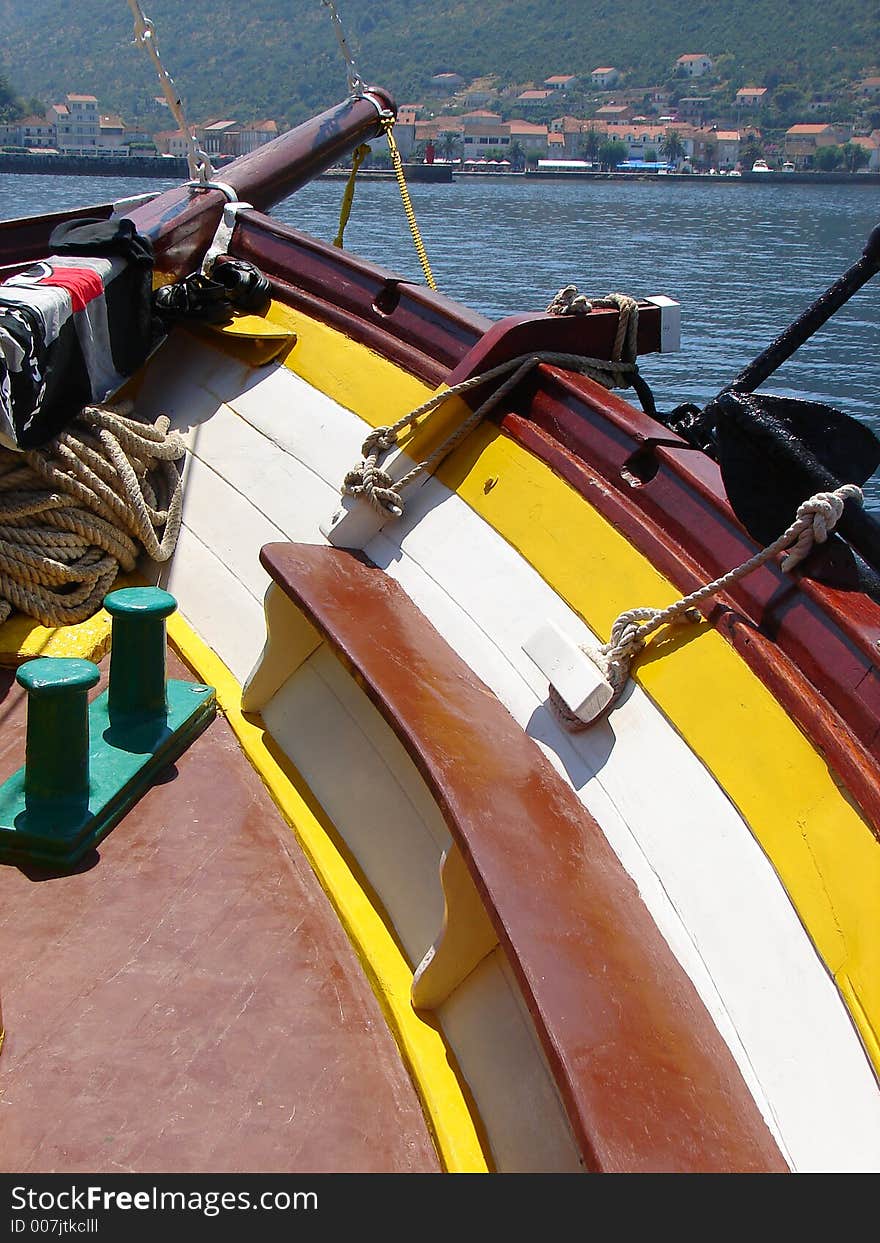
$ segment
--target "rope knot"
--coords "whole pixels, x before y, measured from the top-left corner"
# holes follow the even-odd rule
[[[589,315],[592,310],[592,304],[585,295],[580,294],[576,285],[570,284],[560,289],[547,306],[545,313],[558,316],[569,315]]]
[[[613,660],[622,657],[631,657],[641,651],[645,644],[645,636],[640,631],[641,624],[651,610],[635,609],[621,614],[613,624],[609,641],[601,647],[602,653]]]
[[[627,680],[632,661],[642,650],[653,627],[644,623],[653,621],[657,611],[649,608],[635,608],[622,613],[614,620],[609,640],[599,648],[602,669],[617,698]]]
[[[371,456],[376,457],[380,453],[387,452],[397,444],[398,434],[392,427],[384,426],[375,429],[369,433],[362,445],[362,453],[365,459]]]
[[[799,506],[794,522],[772,543],[740,565],[662,609],[638,608],[621,613],[613,623],[609,641],[598,650],[598,663],[614,693],[606,709],[613,706],[625,686],[633,659],[642,650],[649,635],[662,625],[700,622],[702,615],[696,606],[726,589],[787,549],[780,565],[781,571],[788,571],[805,558],[816,543],[824,543],[840,519],[847,501],[863,502],[862,489],[848,482],[831,492],[817,493]],[[566,727],[572,730],[582,730],[587,724],[565,709],[561,699],[551,686],[550,701]]]
[[[379,456],[397,444],[397,431],[390,427],[379,427],[370,432],[362,446],[363,460],[346,474],[342,487],[343,494],[355,497],[363,496],[380,514],[401,517],[403,512],[403,501],[389,473],[378,465]]]
[[[853,500],[862,503],[862,490],[853,484],[846,484],[832,492],[820,492],[803,502],[798,508],[795,521],[786,533],[796,537],[795,541],[785,554],[781,563],[782,570],[788,572],[803,561],[812,550],[815,543],[824,544],[842,516],[846,501]]]

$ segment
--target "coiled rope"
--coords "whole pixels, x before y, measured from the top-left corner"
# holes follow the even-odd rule
[[[152,424],[133,416],[130,402],[114,407],[87,406],[60,435],[41,448],[22,452],[0,449],[0,623],[16,608],[48,626],[75,624],[96,612],[120,571],[132,571],[142,549],[156,561],[165,561],[174,553],[182,518],[182,484],[180,463],[186,448],[180,435],[169,432],[170,420],[162,415]]]
[[[799,506],[794,520],[776,540],[742,564],[663,609],[635,608],[621,613],[613,623],[609,641],[596,651],[586,651],[612,688],[613,696],[603,712],[609,710],[620,696],[628,680],[633,659],[644,647],[648,636],[663,625],[698,622],[703,619],[696,606],[729,587],[784,551],[780,566],[782,572],[789,572],[802,562],[817,543],[824,543],[842,515],[846,501],[863,502],[862,490],[853,484],[845,484],[834,491],[817,493]],[[549,691],[549,702],[564,725],[573,732],[584,730],[591,724],[572,713],[552,684]]]

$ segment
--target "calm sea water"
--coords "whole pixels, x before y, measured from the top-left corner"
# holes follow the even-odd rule
[[[684,401],[706,402],[860,255],[865,240],[880,218],[880,190],[866,186],[779,186],[701,182],[564,184],[513,179],[466,178],[449,185],[412,185],[412,198],[439,289],[491,317],[543,308],[558,288],[572,282],[589,296],[621,291],[640,296],[663,293],[682,303],[682,350],[678,355],[646,356],[641,365],[662,410]],[[880,276],[866,286],[763,387],[768,391],[828,401],[880,430]],[[394,182],[359,182],[346,238],[346,247],[410,279],[423,280]],[[115,199],[172,184],[150,180],[0,175],[0,219]],[[329,241],[336,231],[343,183],[329,180],[312,183],[277,207],[273,216]],[[871,507],[880,506],[880,482],[871,482]]]

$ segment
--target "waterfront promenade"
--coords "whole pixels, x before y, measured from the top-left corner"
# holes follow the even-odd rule
[[[540,181],[599,183],[609,181],[663,183],[677,186],[707,182],[732,185],[751,184],[814,186],[845,185],[880,187],[880,173],[815,172],[810,171],[754,173],[746,170],[739,176],[702,173],[666,173],[630,171],[603,172],[591,170],[530,169],[522,172],[462,168],[442,163],[429,164],[406,163],[404,167],[408,181],[438,184],[447,184],[459,179],[503,180],[508,183]],[[158,178],[184,181],[189,177],[187,162],[183,157],[87,157],[28,154],[0,154],[0,173],[69,176],[94,176]],[[359,171],[359,177],[369,180],[395,180],[393,170],[367,168]],[[320,177],[335,179],[349,176],[349,167],[330,168]]]

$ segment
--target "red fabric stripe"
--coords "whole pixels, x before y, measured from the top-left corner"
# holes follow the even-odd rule
[[[103,296],[104,290],[102,279],[98,273],[89,268],[66,268],[55,271],[40,280],[38,284],[61,287],[67,290],[71,296],[73,313],[83,310],[88,303],[96,298]]]

